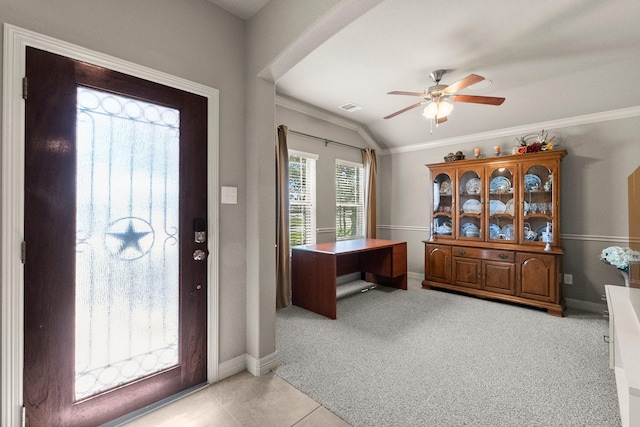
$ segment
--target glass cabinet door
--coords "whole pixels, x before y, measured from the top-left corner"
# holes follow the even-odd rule
[[[523,190],[523,223],[520,230],[520,239],[521,243],[537,245],[544,244],[543,232],[553,233],[554,216],[555,205],[553,171],[544,165],[535,164],[533,165],[523,165],[523,174],[521,183]]]
[[[452,237],[453,231],[454,230],[452,213],[454,208],[454,200],[453,182],[449,173],[440,173],[435,177],[433,184],[433,211],[433,235],[448,237]]]
[[[482,184],[481,173],[478,171],[471,170],[462,172],[459,178],[459,186],[458,190],[459,198],[459,223],[457,231],[458,237],[462,239],[482,240],[482,208],[483,204],[482,193]]]
[[[500,167],[486,171],[489,181],[489,192],[488,196],[489,202],[487,206],[488,212],[488,233],[487,240],[492,241],[499,240],[514,243],[517,241],[516,230],[516,218],[519,213],[518,205],[514,199],[514,183],[515,164],[514,166]]]

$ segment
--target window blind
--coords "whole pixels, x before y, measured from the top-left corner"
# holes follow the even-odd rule
[[[342,240],[355,239],[364,237],[364,169],[362,164],[340,160],[336,160],[336,240]]]
[[[290,203],[289,212],[289,216],[290,246],[310,244],[316,244],[316,161],[318,156],[314,154],[289,150],[289,199]]]

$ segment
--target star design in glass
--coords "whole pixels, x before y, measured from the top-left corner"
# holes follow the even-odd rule
[[[129,221],[127,228],[121,232],[112,232],[106,233],[119,240],[120,244],[118,251],[119,254],[123,254],[129,248],[143,255],[144,251],[140,244],[140,240],[151,233],[151,231],[136,231],[132,221]]]

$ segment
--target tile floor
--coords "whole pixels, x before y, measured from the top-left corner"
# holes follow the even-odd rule
[[[269,427],[349,427],[346,422],[274,374],[256,377],[245,371],[189,395],[171,404],[126,424],[127,427],[176,427],[244,426]]]

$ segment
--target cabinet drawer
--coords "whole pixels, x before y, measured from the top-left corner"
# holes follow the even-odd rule
[[[507,262],[514,262],[515,258],[514,252],[501,250],[466,247],[452,247],[452,255],[458,257],[477,258],[487,260],[491,260]]]

